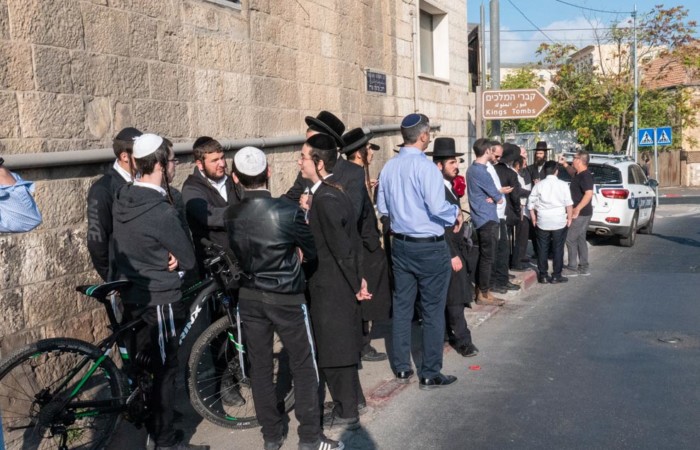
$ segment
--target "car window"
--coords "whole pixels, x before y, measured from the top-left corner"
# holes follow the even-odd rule
[[[647,178],[642,169],[639,165],[635,164],[631,166],[634,173],[637,180],[637,184],[646,184],[647,180]]]
[[[589,169],[592,174],[594,179],[594,183],[598,185],[607,184],[622,184],[622,176],[620,170],[615,167],[607,165],[590,164]]]
[[[631,166],[628,166],[628,184],[641,184],[641,183],[638,178],[633,165],[629,165]]]

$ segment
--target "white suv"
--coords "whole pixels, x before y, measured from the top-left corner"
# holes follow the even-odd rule
[[[618,235],[622,246],[631,247],[635,243],[637,232],[645,234],[651,234],[653,229],[656,201],[655,189],[658,184],[656,180],[647,178],[640,165],[634,162],[631,158],[626,156],[590,154],[589,170],[593,174],[594,182],[594,194],[592,199],[593,213],[587,232],[609,236]],[[564,181],[571,181],[566,170],[559,170],[559,175]],[[569,161],[574,155],[567,153],[565,156]]]

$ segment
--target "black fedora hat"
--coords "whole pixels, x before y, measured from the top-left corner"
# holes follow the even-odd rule
[[[349,131],[342,136],[342,139],[345,144],[341,151],[341,152],[346,154],[351,153],[361,148],[367,144],[373,137],[373,133],[371,132],[365,133],[362,128],[356,128]]]
[[[460,156],[464,155],[464,153],[457,153],[456,150],[455,139],[448,137],[439,137],[434,140],[433,151],[424,153],[428,156],[432,156],[433,160],[439,160],[456,158]],[[460,162],[464,162],[463,161],[460,157]]]
[[[500,157],[500,162],[506,164],[511,163],[517,159],[520,155],[520,149],[517,145],[510,143],[503,143],[503,154],[501,158]]]
[[[552,150],[552,148],[549,148],[546,142],[547,141],[538,141],[536,144],[535,148],[530,151],[545,151]]]
[[[333,114],[327,111],[322,111],[315,117],[309,116],[305,117],[305,121],[308,127],[315,131],[328,134],[336,140],[338,147],[344,147],[342,136],[345,130],[345,125],[340,119]]]

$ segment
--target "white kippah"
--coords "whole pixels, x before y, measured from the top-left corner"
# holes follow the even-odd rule
[[[150,133],[146,133],[134,138],[133,157],[139,159],[147,156],[153,153],[160,147],[163,142],[163,138],[155,134]]]
[[[233,163],[239,173],[250,176],[255,176],[261,174],[267,166],[267,163],[265,155],[260,149],[254,147],[249,146],[239,149],[234,156]]]

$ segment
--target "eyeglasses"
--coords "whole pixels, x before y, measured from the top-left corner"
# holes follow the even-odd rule
[[[494,158],[499,159],[503,156],[501,155],[495,155],[494,153]]]
[[[298,161],[310,160],[314,160],[313,159],[312,157],[304,157],[304,155],[300,155],[298,158]]]

